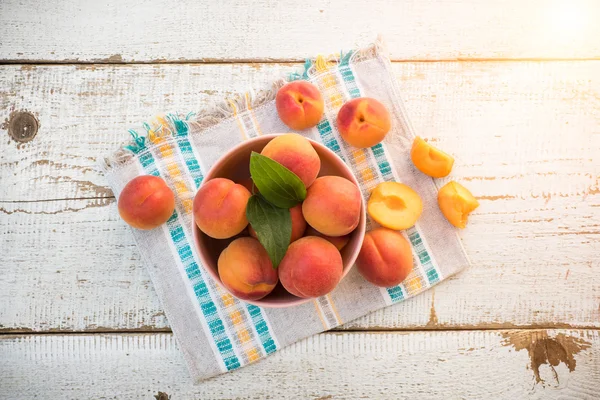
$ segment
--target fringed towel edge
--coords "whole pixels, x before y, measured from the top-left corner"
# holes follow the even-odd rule
[[[345,53],[341,52],[327,56],[320,55],[311,59],[306,59],[302,72],[293,73],[286,79],[279,79],[273,83],[271,89],[256,92],[252,90],[223,100],[197,113],[180,114],[176,113],[159,115],[142,124],[145,134],[140,134],[137,130],[129,129],[132,138],[111,155],[102,159],[100,163],[101,169],[106,173],[124,166],[138,154],[145,150],[160,138],[168,135],[172,136],[187,135],[191,128],[196,132],[200,134],[208,129],[249,109],[254,109],[274,100],[279,89],[289,81],[302,80],[308,80],[326,72],[332,65],[341,64],[352,64],[370,60],[382,56],[387,58],[388,54],[381,36],[378,36],[377,41],[366,47]]]

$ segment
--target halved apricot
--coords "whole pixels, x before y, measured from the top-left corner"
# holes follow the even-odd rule
[[[369,215],[377,222],[384,227],[396,230],[403,230],[413,226],[421,215],[423,208],[422,202],[419,195],[411,188],[404,184],[396,182],[385,182],[378,185],[371,194],[367,207]]]
[[[421,137],[416,137],[413,142],[411,153],[411,159],[416,168],[425,174],[432,177],[437,178],[445,177],[451,172],[454,162],[454,158],[450,155],[438,149],[425,141]]]
[[[457,182],[451,181],[442,187],[438,193],[438,205],[443,214],[450,223],[456,227],[465,229],[468,215],[480,205],[477,200],[471,193],[471,192]]]

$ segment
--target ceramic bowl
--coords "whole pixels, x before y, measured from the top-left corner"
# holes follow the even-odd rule
[[[278,135],[264,135],[244,142],[236,146],[226,153],[216,162],[205,176],[204,182],[220,177],[239,182],[250,177],[249,168],[249,160],[252,151],[261,152],[268,142]],[[227,291],[219,278],[217,264],[218,258],[222,250],[228,245],[230,241],[214,239],[202,233],[194,223],[193,229],[194,235],[194,243],[206,272]],[[319,176],[334,175],[343,177],[351,181],[359,187],[358,183],[351,170],[336,154],[320,143],[310,140],[311,144],[318,154],[321,160],[321,168]],[[348,273],[354,264],[363,242],[366,225],[365,205],[363,201],[361,205],[361,214],[358,226],[352,233],[348,244],[342,249],[341,254],[343,262],[343,273],[342,278]],[[301,304],[312,300],[297,297],[287,292],[279,282],[273,291],[262,299],[253,301],[242,300],[249,303],[262,307],[284,308]]]

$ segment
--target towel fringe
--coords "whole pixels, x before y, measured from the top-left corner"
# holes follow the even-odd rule
[[[320,55],[315,58],[306,60],[303,73],[293,73],[290,80],[298,80],[300,79],[307,80],[327,71],[336,65],[346,65],[365,61],[376,58],[380,56],[388,57],[388,52],[383,39],[382,35],[378,35],[377,39],[369,46],[345,53],[344,52],[336,53],[326,56]]]
[[[136,155],[147,149],[148,144],[154,144],[162,138],[170,136],[187,135],[191,128],[197,131],[205,130],[221,122],[247,110],[256,108],[270,101],[274,100],[278,90],[287,82],[284,78],[274,82],[270,90],[262,91],[256,91],[252,90],[242,95],[238,94],[230,98],[217,102],[197,113],[180,114],[176,113],[159,115],[141,125],[146,132],[143,136],[135,130],[130,128],[131,140],[123,145],[118,151],[102,160],[101,167],[105,171],[120,167],[128,162]]]
[[[255,108],[275,99],[278,90],[289,81],[300,80],[308,80],[321,73],[325,73],[335,65],[351,64],[376,58],[381,55],[387,57],[387,50],[380,34],[374,43],[364,48],[346,53],[341,52],[326,56],[320,55],[312,59],[306,59],[303,71],[290,74],[288,80],[282,79],[275,81],[270,90],[256,92],[252,90],[242,95],[239,94],[219,102],[197,113],[179,114],[178,113],[158,115],[151,120],[142,124],[146,134],[141,136],[136,130],[129,130],[132,139],[109,157],[104,158],[101,163],[101,168],[106,172],[124,165],[130,161],[135,155],[147,149],[148,143],[154,144],[162,138],[170,136],[187,135],[191,128],[196,132],[205,130],[221,122],[247,110]]]
[[[349,60],[349,63],[357,63],[362,61],[366,61],[372,59],[382,56],[388,58],[389,54],[388,50],[382,35],[380,33],[376,39],[371,45],[364,48],[358,50],[354,52]]]

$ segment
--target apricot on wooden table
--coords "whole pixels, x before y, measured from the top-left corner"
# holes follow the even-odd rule
[[[452,225],[459,228],[465,228],[467,223],[468,215],[480,205],[476,198],[472,195],[470,191],[460,184],[454,181],[451,181],[442,187],[438,193],[438,205],[443,214]]]
[[[419,137],[416,137],[413,142],[411,153],[411,159],[416,168],[426,175],[436,178],[446,177],[451,172],[454,162],[454,158],[450,155],[438,149]]]

